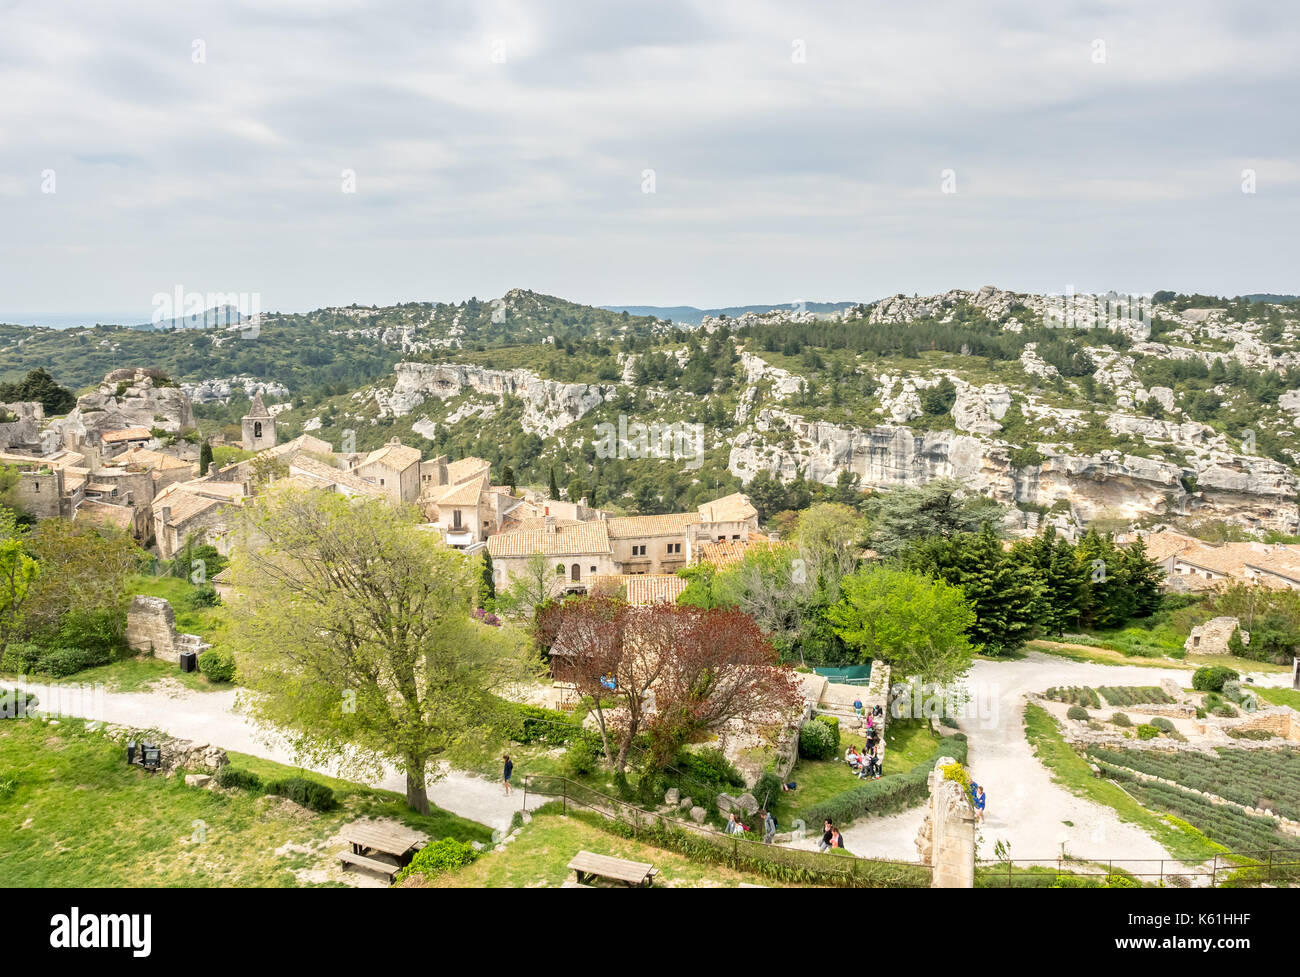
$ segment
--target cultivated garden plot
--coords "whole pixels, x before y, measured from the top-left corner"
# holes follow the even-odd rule
[[[1103,708],[1103,698],[1106,704],[1112,707],[1154,704],[1173,704],[1176,700],[1162,689],[1156,686],[1104,686],[1096,688],[1071,686],[1072,687],[1054,687],[1047,690],[1045,696],[1054,701],[1091,708]]]
[[[1208,792],[1245,806],[1271,810],[1292,820],[1300,820],[1300,750],[1291,748],[1275,749],[1244,749],[1220,748],[1212,755],[1189,751],[1168,752],[1113,749],[1092,745],[1086,753],[1096,761],[1127,768],[1172,781],[1188,789]]]

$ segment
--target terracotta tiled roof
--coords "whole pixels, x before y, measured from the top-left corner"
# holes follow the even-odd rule
[[[197,466],[174,456],[158,451],[138,447],[129,449],[113,459],[115,463],[119,463],[130,466],[137,466],[159,471],[183,469],[194,471]]]
[[[148,428],[137,426],[102,433],[101,438],[103,442],[111,444],[134,440],[148,440],[152,438],[152,434]]]
[[[477,505],[487,485],[487,479],[485,475],[480,475],[475,479],[459,484],[454,484],[446,488],[435,500],[437,505],[462,506]]]
[[[688,526],[702,522],[699,513],[672,513],[670,514],[623,517],[612,517],[607,520],[608,534],[611,538],[631,538],[647,536],[674,535],[684,535]]]
[[[548,532],[544,526],[530,526],[490,535],[487,541],[488,550],[492,557],[527,557],[538,551],[548,556],[608,555],[611,551],[606,521],[579,522],[557,521],[554,532]]]
[[[1142,535],[1148,557],[1162,564],[1170,558],[1224,575],[1234,580],[1247,581],[1257,578],[1260,573],[1279,576],[1291,580],[1300,581],[1300,546],[1254,542],[1234,542],[1211,544],[1178,533],[1162,532]],[[1269,579],[1259,581],[1268,584]]]
[[[704,522],[741,522],[757,516],[757,511],[748,498],[743,493],[734,493],[725,497],[700,505],[697,511]]]
[[[359,463],[358,468],[378,463],[398,472],[404,471],[412,465],[420,462],[421,454],[419,450],[397,443],[389,443],[371,452]]]
[[[611,574],[590,576],[590,586],[594,593],[622,590],[629,604],[643,606],[658,603],[674,603],[687,586],[687,580],[673,574]]]
[[[131,529],[134,523],[135,513],[134,507],[117,505],[87,499],[81,503],[74,514],[74,521],[87,521],[99,524],[109,524],[125,529]]]
[[[447,464],[447,472],[448,484],[455,485],[463,482],[480,474],[490,472],[490,463],[484,459],[471,456]]]
[[[289,454],[304,452],[323,455],[333,455],[332,447],[329,443],[308,434],[303,434],[289,441],[261,451],[254,457],[263,458],[277,458]]]
[[[314,487],[321,487],[327,484],[343,486],[354,491],[378,497],[386,496],[384,490],[376,484],[360,477],[353,472],[348,472],[328,465],[306,454],[300,454],[289,463],[290,476],[305,480]]]

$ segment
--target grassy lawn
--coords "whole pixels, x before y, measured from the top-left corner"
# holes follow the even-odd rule
[[[226,622],[227,609],[223,606],[191,608],[187,600],[198,588],[187,579],[175,577],[138,574],[131,577],[128,582],[129,593],[165,598],[170,602],[175,616],[177,630],[183,633],[194,633],[216,646],[220,645]]]
[[[344,823],[363,815],[395,816],[439,838],[449,834],[464,840],[490,840],[490,829],[436,809],[427,819],[407,812],[399,795],[331,781],[344,795],[341,810],[319,815],[274,798],[247,793],[187,788],[182,777],[166,778],[126,765],[121,746],[101,734],[86,732],[80,722],[65,719],[56,727],[31,719],[0,721],[0,875],[8,885],[26,887],[63,886],[210,886],[277,887],[310,884],[294,874],[334,862],[335,849],[326,843]],[[234,754],[231,762],[273,777],[300,775],[328,781],[320,776]],[[275,854],[286,843],[309,850]]]
[[[843,760],[843,754],[851,744],[861,750],[865,748],[865,736],[842,725],[839,757],[835,760],[819,761],[799,758],[789,778],[799,785],[794,793],[782,793],[775,803],[773,810],[783,830],[787,830],[794,820],[802,816],[802,812],[836,795],[863,784]],[[886,727],[885,773],[889,775],[907,772],[917,763],[926,759],[933,753],[940,739],[930,732],[927,722],[916,720],[891,720]]]
[[[1115,665],[1130,665],[1193,670],[1208,665],[1229,667],[1241,672],[1288,672],[1291,668],[1266,662],[1258,662],[1229,655],[1198,655],[1190,659],[1180,659],[1127,654],[1111,648],[1037,639],[1027,643],[1027,648],[1080,662]]]
[[[1024,717],[1026,736],[1037,757],[1051,773],[1054,780],[1076,794],[1094,802],[1112,808],[1122,820],[1138,825],[1162,845],[1176,858],[1184,862],[1198,863],[1223,850],[1200,832],[1188,825],[1180,827],[1144,807],[1117,785],[1108,780],[1094,777],[1089,763],[1065,741],[1055,721],[1047,711],[1027,702]]]
[[[1300,691],[1289,689],[1251,686],[1250,689],[1266,701],[1275,705],[1287,706],[1300,711]]]
[[[581,850],[653,864],[659,871],[655,887],[735,887],[742,881],[768,886],[780,885],[765,877],[735,871],[720,865],[695,863],[679,854],[621,837],[593,826],[578,818],[550,812],[535,816],[503,853],[490,852],[458,871],[437,877],[431,884],[436,887],[512,888],[555,887],[574,876],[566,865]]]

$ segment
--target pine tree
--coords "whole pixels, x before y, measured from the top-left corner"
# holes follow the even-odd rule
[[[478,593],[478,601],[477,606],[481,608],[489,608],[496,597],[493,562],[489,552],[485,548],[482,554],[483,558]]]
[[[976,620],[969,632],[972,642],[981,646],[987,654],[998,655],[1016,650],[1033,635],[1042,613],[1044,590],[1033,567],[1005,552],[991,523],[986,522],[979,533],[962,534],[945,542],[935,541],[921,550],[926,562],[932,563],[931,572],[959,588],[975,608]]]
[[[1030,542],[1018,544],[1013,552],[1032,567],[1043,591],[1040,624],[1044,631],[1061,636],[1066,628],[1077,626],[1086,581],[1084,572],[1076,558],[1075,549],[1068,540],[1058,535],[1054,526],[1049,528]]]
[[[560,495],[555,475],[554,467],[552,466],[549,473],[549,496],[551,499],[558,500]]]

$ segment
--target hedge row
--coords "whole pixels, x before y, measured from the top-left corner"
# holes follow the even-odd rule
[[[860,785],[813,806],[803,813],[807,824],[816,825],[827,819],[841,826],[863,815],[876,816],[895,813],[918,805],[928,798],[928,775],[940,757],[949,756],[964,765],[967,758],[967,743],[965,734],[958,733],[942,738],[934,752],[928,759],[917,764],[907,773],[885,776],[879,780],[865,781]]]
[[[103,649],[71,648],[47,648],[36,644],[18,643],[9,645],[0,663],[0,670],[23,674],[40,673],[59,678],[67,677],[88,668],[109,663],[111,654]]]
[[[928,888],[932,879],[929,870],[919,865],[854,858],[846,854],[822,853],[765,845],[747,840],[738,842],[726,835],[685,830],[658,821],[635,830],[629,824],[589,811],[570,811],[569,816],[623,837],[632,838],[679,853],[692,861],[726,865],[734,870],[762,875],[780,882],[802,885],[823,885],[863,888]],[[543,812],[537,809],[534,818]]]

